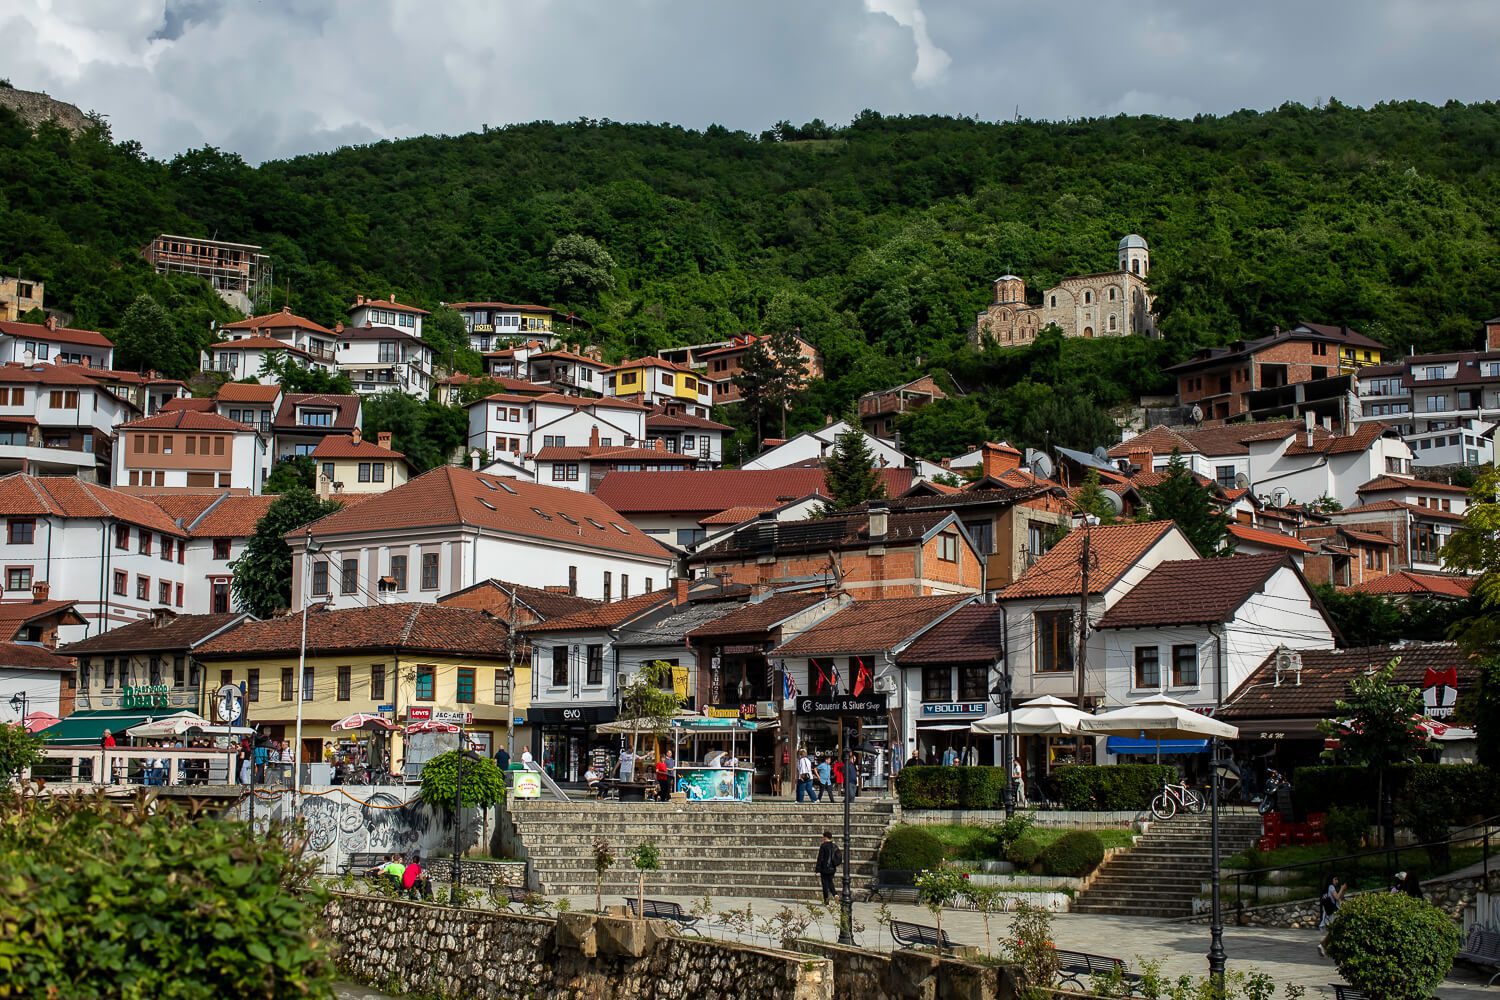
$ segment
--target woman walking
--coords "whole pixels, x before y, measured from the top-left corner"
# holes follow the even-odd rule
[[[1337,876],[1330,874],[1328,881],[1319,899],[1321,913],[1318,927],[1319,931],[1326,931],[1341,905],[1346,889]],[[1326,957],[1325,947],[1326,937],[1325,933],[1317,946],[1318,955]]]

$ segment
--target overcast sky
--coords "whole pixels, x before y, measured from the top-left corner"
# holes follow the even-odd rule
[[[254,162],[391,137],[476,131],[481,125],[582,117],[761,130],[781,119],[846,123],[864,107],[886,112],[1061,119],[1128,112],[1186,116],[1335,98],[1359,106],[1392,99],[1485,101],[1500,96],[1500,0],[994,0],[8,0],[0,5],[1,77],[109,116],[116,138],[134,138],[160,158],[205,143],[235,150]]]

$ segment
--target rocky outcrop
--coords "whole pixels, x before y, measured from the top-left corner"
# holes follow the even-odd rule
[[[0,106],[9,109],[34,128],[45,122],[52,122],[76,135],[86,129],[89,124],[87,116],[76,106],[53,98],[43,93],[21,90],[6,86],[0,86]]]

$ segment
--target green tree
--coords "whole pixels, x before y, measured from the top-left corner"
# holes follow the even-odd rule
[[[622,716],[639,724],[639,728],[631,732],[631,748],[635,748],[638,732],[643,731],[659,735],[667,732],[671,719],[685,706],[685,699],[676,692],[671,665],[660,659],[643,665],[619,691]]]
[[[421,774],[421,797],[425,804],[451,818],[461,794],[461,807],[468,809],[488,809],[503,801],[506,791],[505,778],[493,759],[476,753],[453,750],[436,755],[424,764]]]
[[[24,725],[19,724],[0,724],[0,787],[8,787],[11,780],[23,770],[33,767],[43,759],[44,738],[28,732]]]
[[[317,482],[317,467],[313,459],[306,455],[295,455],[281,459],[273,466],[263,487],[263,492],[269,494],[281,494],[297,487],[316,492]]]
[[[1228,536],[1229,516],[1217,506],[1209,489],[1199,483],[1192,475],[1178,450],[1174,449],[1167,467],[1165,479],[1157,485],[1142,491],[1152,519],[1170,519],[1182,530],[1200,554],[1206,556],[1227,555],[1233,553],[1232,536]]]
[[[142,370],[154,370],[176,378],[185,378],[198,368],[198,355],[195,345],[186,344],[176,330],[167,312],[151,295],[143,293],[136,298],[122,316],[114,337],[115,346],[121,357],[120,363]]]
[[[468,334],[461,314],[449,306],[439,306],[423,322],[423,340],[432,347],[436,364],[450,371],[479,376],[483,370],[483,358],[470,345]]]
[[[638,873],[638,891],[636,912],[638,919],[644,919],[644,894],[645,876],[648,871],[658,871],[662,869],[660,850],[654,841],[649,838],[640,842],[631,854],[632,862]]]
[[[757,437],[764,434],[764,417],[772,413],[780,413],[781,436],[786,436],[787,410],[796,394],[806,387],[808,371],[797,336],[786,330],[755,339],[741,356],[740,369],[731,378],[752,414]]]
[[[1313,589],[1332,619],[1347,647],[1357,647],[1388,644],[1405,637],[1406,619],[1398,605],[1381,595],[1339,589],[1329,584],[1316,584]]]
[[[1500,646],[1500,469],[1490,466],[1480,473],[1469,490],[1463,530],[1454,532],[1442,551],[1442,557],[1447,569],[1478,575],[1472,590],[1475,603],[1472,616],[1455,627],[1453,635],[1467,652],[1487,655]]]
[[[468,426],[467,412],[461,407],[446,405],[435,400],[419,400],[397,390],[365,398],[362,410],[364,435],[372,440],[378,432],[389,431],[392,435],[392,448],[404,454],[414,473],[418,474],[447,463],[464,448],[467,440]]]
[[[326,372],[303,365],[286,352],[270,351],[263,356],[259,375],[261,380],[278,384],[285,393],[323,393],[349,395],[353,393],[352,381],[342,372]]]
[[[1102,487],[1098,471],[1090,468],[1086,473],[1083,483],[1075,500],[1075,506],[1079,511],[1097,518],[1100,524],[1112,524],[1115,519],[1115,508],[1111,503]]]
[[[569,234],[556,240],[547,256],[548,270],[556,293],[561,300],[573,305],[590,305],[596,303],[600,296],[613,290],[615,286],[615,260],[597,240],[577,234]]]
[[[1344,981],[1374,1000],[1427,1000],[1448,975],[1461,945],[1458,925],[1437,907],[1401,893],[1367,893],[1345,900],[1340,909],[1338,919],[1331,922],[1325,947]]]
[[[241,556],[234,562],[232,587],[237,607],[263,619],[289,607],[291,599],[292,557],[284,536],[341,508],[338,502],[320,500],[312,491],[300,486],[293,486],[278,497],[258,523]]]
[[[844,418],[847,426],[835,439],[835,447],[825,462],[825,479],[829,496],[829,507],[836,510],[847,509],[884,496],[885,490],[875,466],[874,456],[867,443],[856,412],[852,411]]]

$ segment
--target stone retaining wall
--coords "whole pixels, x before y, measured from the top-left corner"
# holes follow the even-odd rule
[[[1244,908],[1238,911],[1230,901],[1224,904],[1224,923],[1237,925],[1293,928],[1317,928],[1321,913],[1320,904],[1316,898],[1311,898]],[[1424,898],[1456,920],[1461,920],[1464,912],[1474,901],[1483,887],[1482,878],[1474,877],[1424,884]],[[1199,914],[1188,922],[1207,923],[1210,919],[1209,914]],[[1500,888],[1500,871],[1491,874],[1491,887]]]
[[[725,942],[675,936],[667,924],[574,912],[552,919],[478,910],[458,909],[370,896],[333,894],[324,915],[338,948],[338,961],[345,974],[391,992],[483,1000],[559,1000],[566,997],[605,1000],[737,1000],[742,997],[774,997],[789,1000],[834,1000],[834,970],[829,959]]]
[[[888,953],[879,953],[821,941],[803,940],[797,943],[804,951],[823,956],[834,963],[834,1000],[912,1000],[931,998],[959,1000],[1014,1000],[1016,985],[1011,967],[984,965],[924,952],[905,950]]]
[[[461,880],[464,885],[486,887],[497,885],[525,887],[527,864],[521,861],[488,861],[464,859],[460,870]],[[451,860],[447,858],[424,858],[422,862],[423,868],[435,887],[449,884],[451,880]]]
[[[1037,810],[1029,813],[1037,827],[1079,829],[1097,829],[1131,827],[1141,821],[1150,819],[1150,811],[1093,811]],[[894,822],[918,825],[957,825],[980,826],[1001,823],[1006,819],[1004,810],[924,809],[919,810],[902,808]]]

